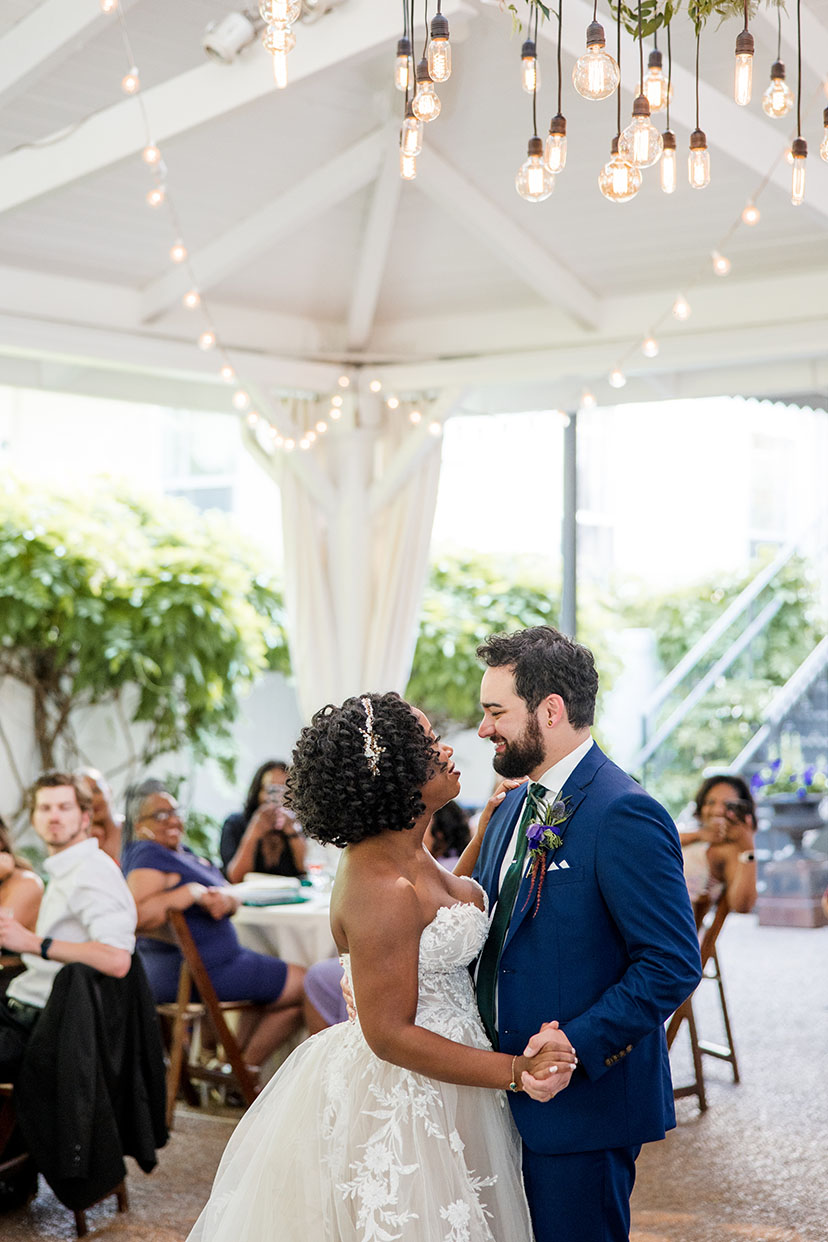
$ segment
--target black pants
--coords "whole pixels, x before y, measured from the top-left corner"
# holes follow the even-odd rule
[[[0,998],[0,1081],[14,1082],[19,1071],[25,1049],[32,1032],[42,1010],[36,1007],[17,1002],[8,997]]]

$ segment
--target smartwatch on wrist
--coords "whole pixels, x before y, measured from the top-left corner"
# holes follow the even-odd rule
[[[738,856],[738,861],[742,863],[751,863],[755,861],[755,854],[753,850],[743,850]]]
[[[48,955],[53,941],[53,937],[44,937],[41,942],[40,949],[40,955],[42,959],[49,960]]]

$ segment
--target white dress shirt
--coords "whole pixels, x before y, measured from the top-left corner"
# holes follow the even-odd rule
[[[94,941],[134,953],[137,916],[136,906],[120,869],[112,859],[99,848],[97,838],[88,838],[48,858],[44,864],[48,879],[36,926],[38,936],[77,943]],[[55,977],[64,964],[24,953],[21,958],[28,969],[13,980],[8,989],[9,996],[22,1003],[43,1008],[48,1000]]]

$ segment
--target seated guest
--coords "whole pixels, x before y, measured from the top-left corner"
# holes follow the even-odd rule
[[[287,764],[278,760],[267,760],[259,767],[253,777],[242,812],[233,813],[227,817],[222,828],[220,851],[224,872],[232,882],[237,883],[250,871],[296,877],[305,875],[305,842],[290,813],[281,808],[287,774]]]
[[[16,920],[30,930],[34,930],[43,894],[43,882],[28,862],[13,852],[10,832],[0,816],[0,910],[11,912]]]
[[[90,836],[97,838],[100,848],[118,863],[120,857],[123,816],[116,814],[113,809],[111,789],[102,773],[97,769],[90,767],[79,768],[76,774],[91,798],[92,809],[91,813]]]
[[[694,811],[697,828],[679,831],[685,858],[685,876],[692,901],[705,895],[715,902],[725,890],[731,911],[745,913],[752,911],[756,898],[756,866],[754,850],[754,839],[756,828],[756,809],[748,783],[737,774],[722,774],[708,777],[697,791]]]
[[[222,873],[182,844],[183,828],[176,803],[161,781],[149,779],[127,790],[123,836],[122,867],[138,909],[138,931],[145,933],[162,929],[170,910],[182,911],[220,1000],[250,1000],[264,1008],[243,1016],[238,1041],[247,1064],[258,1066],[297,1029],[301,1021],[303,968],[241,947],[231,920],[239,904]],[[176,945],[139,934],[138,949],[157,1003],[173,1001],[177,993],[181,956]]]
[[[471,832],[468,815],[456,801],[451,801],[434,813],[424,836],[424,844],[436,860],[449,870],[453,870],[455,864],[471,839]]]
[[[9,1055],[0,1069],[2,1075],[16,1073],[25,1045],[50,995],[55,978],[64,964],[79,962],[118,979],[128,974],[135,944],[136,911],[134,902],[116,864],[99,849],[98,840],[89,837],[90,803],[78,781],[70,775],[50,770],[37,779],[28,798],[32,827],[47,846],[49,857],[44,864],[49,882],[33,932],[11,914],[0,912],[0,947],[22,955],[26,970],[11,982],[4,1002],[0,1002],[0,1042]]]

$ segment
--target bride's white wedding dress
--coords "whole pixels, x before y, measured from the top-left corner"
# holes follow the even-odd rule
[[[189,1242],[528,1242],[532,1232],[521,1180],[520,1145],[504,1092],[441,1083],[382,1061],[368,1047],[357,1020],[327,1029],[301,1045],[283,1065],[239,1123],[222,1158],[209,1201],[191,1233]],[[468,964],[479,954],[488,930],[488,915],[471,903],[442,907],[423,932],[420,943],[417,1024],[459,1043],[483,1049],[490,1046],[479,1020]]]

